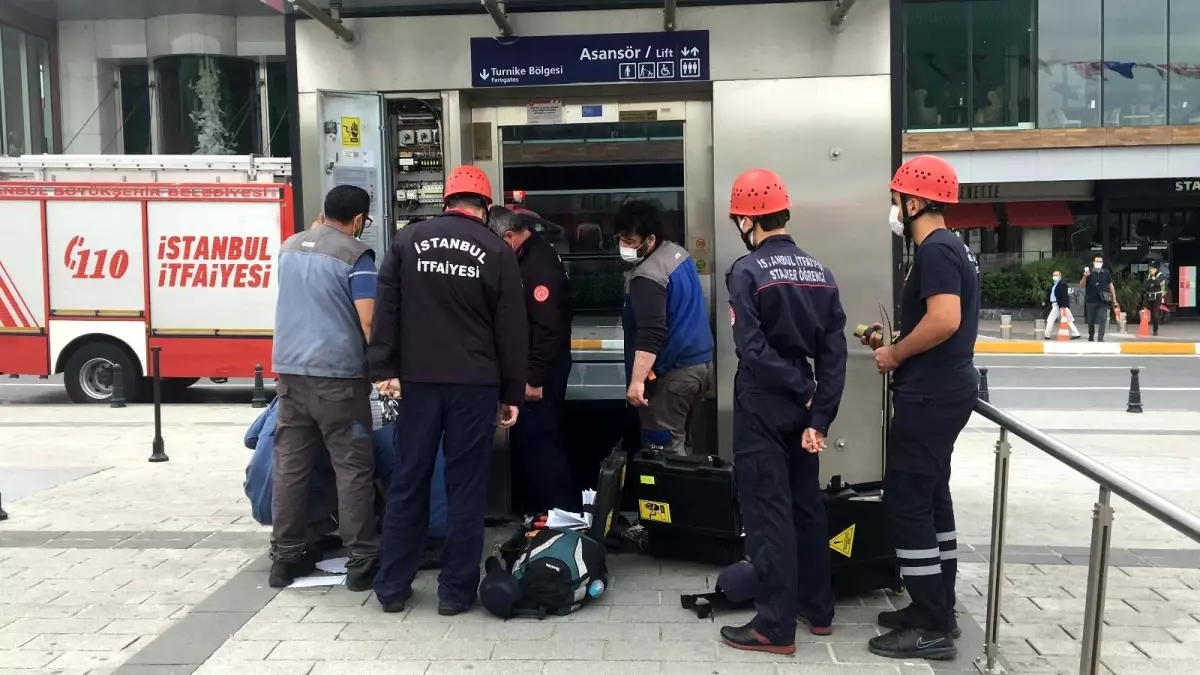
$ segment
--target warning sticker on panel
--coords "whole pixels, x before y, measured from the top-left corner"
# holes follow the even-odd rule
[[[856,525],[853,524],[831,539],[829,543],[831,549],[836,552],[848,558],[852,557],[852,552]]]
[[[361,127],[360,118],[356,117],[343,117],[340,119],[342,144],[346,148],[360,148],[362,143],[361,134]]]
[[[640,519],[648,521],[671,524],[670,506],[667,503],[644,500],[639,500],[639,515]]]

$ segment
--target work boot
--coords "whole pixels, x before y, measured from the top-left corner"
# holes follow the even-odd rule
[[[379,570],[379,560],[376,558],[351,566],[347,565],[347,572],[345,584],[347,589],[353,592],[359,592],[371,590],[373,587],[375,577]]]
[[[833,629],[832,625],[819,625],[811,621],[802,615],[798,615],[797,619],[799,623],[807,626],[812,635],[825,637],[833,634]]]
[[[440,616],[455,616],[466,612],[470,610],[470,606],[463,606],[455,604],[447,600],[439,600],[437,611]]]
[[[289,586],[298,578],[313,574],[316,569],[315,561],[312,556],[305,555],[296,560],[287,562],[276,560],[272,563],[269,575],[269,586],[273,588],[284,588]]]
[[[918,628],[907,628],[893,631],[868,640],[868,650],[872,653],[886,658],[944,660],[956,658],[957,654],[953,636],[948,632],[929,631]]]
[[[899,610],[885,611],[878,614],[877,621],[878,625],[889,630],[902,630],[915,627],[919,623],[914,615],[915,610],[909,606]],[[961,637],[962,633],[957,621],[957,611],[951,613],[950,621],[951,635],[956,639]]]
[[[794,641],[786,644],[779,644],[773,643],[754,629],[750,623],[740,627],[728,626],[720,628],[720,633],[726,644],[736,649],[783,655],[793,655],[796,650]]]
[[[380,600],[381,609],[386,613],[402,613],[406,608],[406,599],[398,599],[387,603]]]

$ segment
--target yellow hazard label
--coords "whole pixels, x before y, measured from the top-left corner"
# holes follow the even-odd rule
[[[641,475],[640,480],[641,484],[651,485],[655,485],[655,477],[648,475]]]
[[[830,540],[829,545],[832,550],[848,558],[852,557],[852,552],[856,525],[852,525],[841,532]]]
[[[654,522],[671,523],[670,507],[667,503],[644,500],[639,500],[639,515],[640,519]]]
[[[340,121],[341,127],[342,146],[349,148],[357,148],[361,147],[361,127],[360,118],[354,117],[342,117]]]

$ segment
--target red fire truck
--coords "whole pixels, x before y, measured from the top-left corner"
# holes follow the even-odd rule
[[[269,376],[277,277],[276,259],[281,243],[293,230],[290,160],[221,156],[66,156],[0,158],[0,374],[42,376],[62,373],[69,396],[76,402],[101,402],[112,396],[113,365],[121,365],[126,394],[131,399],[142,393],[152,372],[151,347],[161,347],[161,374],[169,388],[178,390],[204,378],[250,377],[259,363]]]

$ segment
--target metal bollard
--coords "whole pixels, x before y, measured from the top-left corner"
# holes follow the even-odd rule
[[[979,368],[980,380],[977,395],[978,399],[985,402],[990,402],[990,396],[988,388],[988,380],[987,378],[988,368],[984,367]]]
[[[267,406],[267,400],[263,378],[263,366],[260,364],[256,364],[254,370],[255,374],[254,379],[254,387],[252,399],[252,408],[263,408]]]
[[[1001,339],[1011,339],[1012,335],[1012,315],[1006,314],[1001,315],[1001,326],[1000,324]]]
[[[4,510],[2,507],[2,495],[0,495],[0,521],[4,521],[8,518],[8,514]]]
[[[1142,413],[1143,409],[1140,388],[1139,367],[1131,367],[1131,379],[1128,397],[1127,408],[1127,413]]]
[[[1046,323],[1045,319],[1035,319],[1033,332],[1036,339],[1045,339],[1045,333]]]
[[[123,372],[123,368],[119,363],[112,366],[112,376],[113,380],[112,389],[112,394],[110,400],[110,408],[122,408],[126,406],[126,399]]]
[[[161,390],[161,375],[160,368],[161,346],[152,346],[153,380],[153,397],[155,434],[152,445],[152,453],[148,461],[154,463],[170,461],[164,450],[164,443],[161,431],[161,405],[162,401]]]

